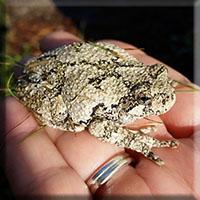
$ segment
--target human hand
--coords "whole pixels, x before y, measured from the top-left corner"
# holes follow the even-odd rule
[[[46,127],[38,130],[39,126],[32,114],[21,104],[15,98],[9,97],[4,100],[5,105],[6,117],[5,121],[6,143],[5,153],[6,161],[5,170],[9,181],[13,190],[16,195],[35,196],[44,196],[48,197],[69,195],[74,196],[78,195],[90,198],[95,195],[89,191],[86,181],[95,170],[107,160],[116,154],[124,151],[124,149],[105,143],[101,142],[91,135],[86,131],[76,134],[72,134]],[[170,111],[159,117],[164,123],[155,134],[158,138],[174,137],[179,139],[181,145],[176,149],[155,149],[154,151],[166,162],[165,166],[160,167],[145,158],[141,156],[136,158],[131,152],[133,159],[137,159],[137,164],[133,167],[130,165],[124,167],[113,176],[109,183],[97,191],[98,195],[105,196],[109,195],[136,196],[176,195],[193,196],[200,199],[200,181],[197,180],[199,175],[198,166],[200,163],[200,152],[199,141],[197,140],[200,127],[200,109],[199,104],[200,96],[199,91],[195,93],[181,93],[177,94],[177,101]],[[44,51],[57,47],[63,44],[68,44],[81,39],[64,32],[58,32],[51,34],[41,42],[41,49]],[[109,42],[119,46],[125,49],[133,49],[128,51],[138,59],[146,64],[152,64],[159,61],[147,55],[137,48],[123,42],[107,40]],[[184,83],[188,81],[184,76],[169,67],[169,76]]]

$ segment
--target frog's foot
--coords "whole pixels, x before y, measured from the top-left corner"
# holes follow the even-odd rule
[[[158,165],[161,166],[165,164],[163,160],[161,159],[160,158],[160,157],[151,151],[146,155],[144,153],[145,157],[146,157]]]
[[[157,131],[158,126],[163,125],[163,122],[162,121],[158,121],[153,119],[147,118],[149,117],[144,117],[144,119],[149,121],[150,122],[143,124],[145,123],[141,124],[136,124],[133,126],[131,126],[131,130],[134,131],[139,132],[145,134],[149,134],[153,132]]]
[[[153,147],[158,147],[156,148],[164,147],[177,148],[179,146],[179,142],[176,140],[165,140],[161,141],[154,138],[154,142]]]
[[[157,131],[157,125],[155,124],[150,123],[150,124],[141,125],[136,127],[132,127],[131,130],[133,132],[138,133],[138,132],[142,134],[149,134],[153,132]]]
[[[108,142],[112,144],[115,144],[120,147],[129,148],[143,154],[146,157],[154,162],[159,165],[163,165],[164,161],[161,160],[158,155],[156,155],[152,152],[152,148],[156,147],[158,148],[165,147],[169,147],[173,148],[178,146],[178,142],[173,140],[169,140],[159,141],[159,140],[139,131],[131,130],[127,129],[123,127],[119,124],[115,122],[109,120],[103,119],[96,119],[89,125],[89,129],[90,133],[99,139],[105,142]]]
[[[153,139],[153,146],[151,147],[156,147],[158,148],[162,147],[166,147],[177,148],[179,144],[180,143],[176,140],[165,140],[161,141],[155,138],[153,138],[149,136],[144,136],[142,137],[147,137],[147,140],[151,138]],[[157,125],[155,124],[153,124],[149,123],[151,124],[146,124],[144,125],[130,130],[129,128],[128,131],[133,133],[142,135],[145,134],[149,134],[153,132],[157,131]]]
[[[171,83],[172,87],[174,87],[176,92],[176,93],[187,92],[185,93],[190,92],[200,92],[200,87],[198,85],[188,82],[184,82],[176,80],[173,80],[172,78]]]

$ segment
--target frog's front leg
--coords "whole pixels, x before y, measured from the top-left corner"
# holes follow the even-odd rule
[[[103,141],[108,142],[112,144],[115,144],[120,147],[129,148],[143,154],[144,156],[153,161],[157,164],[159,165],[163,165],[165,163],[158,157],[160,156],[156,155],[152,152],[152,148],[157,147],[175,147],[179,144],[175,141],[171,140],[159,141],[159,140],[141,132],[142,131],[133,131],[123,127],[119,124],[113,121],[104,119],[96,119],[90,123],[89,128],[90,133],[99,139]]]

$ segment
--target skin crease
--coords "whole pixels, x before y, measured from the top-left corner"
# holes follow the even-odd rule
[[[47,198],[53,195],[80,195],[88,199],[92,198],[94,194],[91,193],[85,182],[94,171],[104,162],[115,155],[126,150],[109,144],[101,142],[92,136],[86,131],[75,134],[48,128],[39,129],[39,125],[30,112],[13,97],[7,97],[0,103],[5,106],[5,133],[6,135],[4,152],[6,157],[5,170],[8,179],[12,189],[16,195],[46,195]],[[163,124],[158,126],[158,130],[151,135],[161,139],[172,138],[180,138],[180,147],[176,149],[154,149],[154,152],[159,155],[165,162],[165,166],[160,167],[143,157],[130,151],[129,152],[137,163],[135,167],[129,165],[118,171],[108,183],[99,189],[95,195],[100,195],[102,198],[107,195],[148,195],[148,197],[156,195],[176,195],[193,196],[197,199],[200,198],[200,182],[195,182],[198,171],[194,171],[200,163],[199,145],[194,140],[197,136],[200,125],[200,106],[196,103],[200,103],[200,92],[193,93],[181,93],[177,94],[177,101],[171,110],[162,116],[152,118],[160,121],[162,120]],[[40,42],[41,49],[46,51],[57,47],[63,44],[68,44],[74,41],[80,41],[80,39],[66,32],[61,31],[50,34]],[[143,52],[132,45],[118,41],[110,40],[105,40],[123,48],[135,48],[127,51],[135,56],[139,60],[147,64],[152,64],[159,61],[147,55]],[[174,79],[184,82],[188,81],[184,76],[169,67],[169,75]],[[129,124],[133,129],[136,124]],[[148,123],[147,119],[144,123]]]

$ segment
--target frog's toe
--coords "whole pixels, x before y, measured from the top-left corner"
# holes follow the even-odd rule
[[[175,140],[166,140],[160,141],[156,139],[154,141],[153,147],[158,147],[156,148],[164,147],[177,148],[179,145],[179,141]]]
[[[165,164],[163,160],[157,155],[155,154],[151,151],[146,155],[144,156],[146,157],[158,165],[161,166]]]

